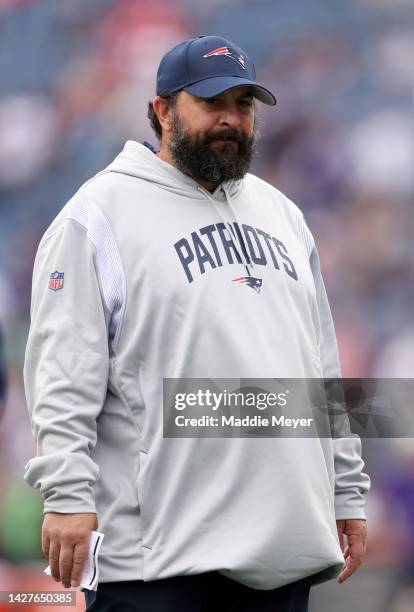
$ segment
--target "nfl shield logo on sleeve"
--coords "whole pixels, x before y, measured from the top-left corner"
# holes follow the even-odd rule
[[[57,291],[63,288],[64,282],[64,273],[62,272],[55,271],[50,275],[49,284],[49,289],[54,290],[52,291]]]

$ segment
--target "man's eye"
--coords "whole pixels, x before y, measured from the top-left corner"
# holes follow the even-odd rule
[[[240,101],[241,106],[246,107],[252,107],[253,105],[253,99],[245,99]]]
[[[204,100],[206,101],[205,102],[210,105],[214,105],[217,101],[217,98],[208,98]]]

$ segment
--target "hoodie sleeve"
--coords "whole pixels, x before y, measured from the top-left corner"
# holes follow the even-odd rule
[[[364,465],[361,455],[361,441],[359,436],[351,434],[349,437],[337,438],[332,439],[334,454],[335,486],[335,511],[336,519],[366,519],[364,508],[364,497],[370,487],[370,477],[362,472]],[[332,317],[324,284],[321,273],[318,254],[316,246],[312,244],[310,256],[310,263],[316,290],[320,329],[321,360],[324,379],[341,377],[336,337]]]
[[[109,363],[109,345],[111,338],[111,306],[105,298],[105,293],[116,295],[111,284],[114,266],[112,261],[104,261],[107,248],[107,233],[96,222],[91,229],[91,213],[94,209],[91,205],[86,213],[79,207],[76,215],[59,215],[40,243],[34,266],[31,311],[31,324],[25,358],[24,379],[27,404],[38,454],[26,464],[25,479],[32,487],[40,489],[44,502],[44,511],[69,513],[95,512],[94,495],[94,484],[99,477],[99,468],[90,456],[97,439],[96,421],[102,409],[107,391]],[[56,272],[61,275],[56,282]]]

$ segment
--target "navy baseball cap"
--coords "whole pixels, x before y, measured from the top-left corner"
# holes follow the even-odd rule
[[[229,89],[239,86],[251,86],[255,97],[267,105],[276,105],[276,100],[273,94],[266,88],[256,83],[256,76],[254,64],[243,50],[229,41],[219,36],[200,36],[182,42],[165,54],[160,63],[157,74],[156,95],[164,95],[184,90],[196,96],[203,98],[210,98],[216,96]]]

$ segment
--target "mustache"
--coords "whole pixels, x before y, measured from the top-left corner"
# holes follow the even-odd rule
[[[249,140],[249,137],[231,128],[227,128],[227,129],[209,134],[205,135],[203,139],[203,144],[209,144],[214,141],[223,140],[233,141],[237,143],[244,143]]]

